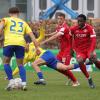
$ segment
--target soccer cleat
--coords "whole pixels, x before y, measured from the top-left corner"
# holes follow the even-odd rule
[[[93,82],[92,78],[90,78],[89,77],[88,82],[90,88],[95,88],[95,84]]]
[[[34,84],[39,85],[46,85],[46,82],[44,81],[39,81],[41,80],[34,82]]]
[[[21,90],[26,91],[27,91],[27,86],[25,85],[24,84],[21,88]]]
[[[8,85],[5,89],[5,90],[10,91],[14,89],[14,84],[8,84]]]
[[[81,84],[77,81],[75,82],[73,82],[72,85],[74,87],[76,87],[80,85]]]
[[[9,86],[8,86],[4,89],[8,91],[14,90],[13,89],[13,88]]]

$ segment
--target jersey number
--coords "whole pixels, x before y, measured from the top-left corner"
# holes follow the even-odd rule
[[[22,32],[23,30],[23,23],[22,22],[18,22],[16,23],[14,20],[11,20],[12,24],[10,27],[10,31],[11,31],[15,32],[16,30],[15,31],[16,24],[20,25],[19,26],[19,30],[17,30],[17,32]]]

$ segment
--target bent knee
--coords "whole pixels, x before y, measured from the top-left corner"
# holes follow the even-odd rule
[[[32,65],[34,67],[38,65],[36,62],[33,62]]]

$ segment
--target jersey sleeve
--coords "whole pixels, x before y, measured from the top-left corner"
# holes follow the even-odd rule
[[[45,37],[45,29],[42,27],[40,27],[39,36],[36,40],[39,42],[43,40]]]
[[[26,34],[28,34],[32,32],[32,31],[28,24],[26,24],[25,31]]]
[[[89,27],[90,36],[91,42],[90,48],[89,52],[93,52],[95,50],[96,44],[96,34],[93,28],[94,27]]]
[[[4,19],[0,20],[4,22],[4,26],[6,26],[7,22],[7,18],[2,18]]]
[[[62,27],[58,32],[59,34],[64,35],[65,27]]]
[[[96,34],[93,28],[89,28],[90,34],[90,36],[91,38],[96,37]]]

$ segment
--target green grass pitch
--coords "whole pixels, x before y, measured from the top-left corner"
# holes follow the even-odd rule
[[[67,78],[62,75],[59,73],[55,71],[43,71],[45,79],[47,83],[47,85],[45,86],[37,86],[32,83],[37,80],[37,76],[35,72],[33,72],[27,71],[27,77],[28,87],[28,91],[24,91],[18,90],[8,91],[4,90],[4,89],[8,82],[9,81],[5,80],[4,79],[5,76],[4,71],[0,71],[0,100],[100,100],[100,71],[98,72],[94,72],[90,73],[93,79],[95,84],[96,84],[96,88],[94,89],[90,89],[88,85],[87,81],[84,76],[81,72],[74,72],[75,75],[78,79],[81,85],[78,87],[66,86],[65,83],[67,82]]]

